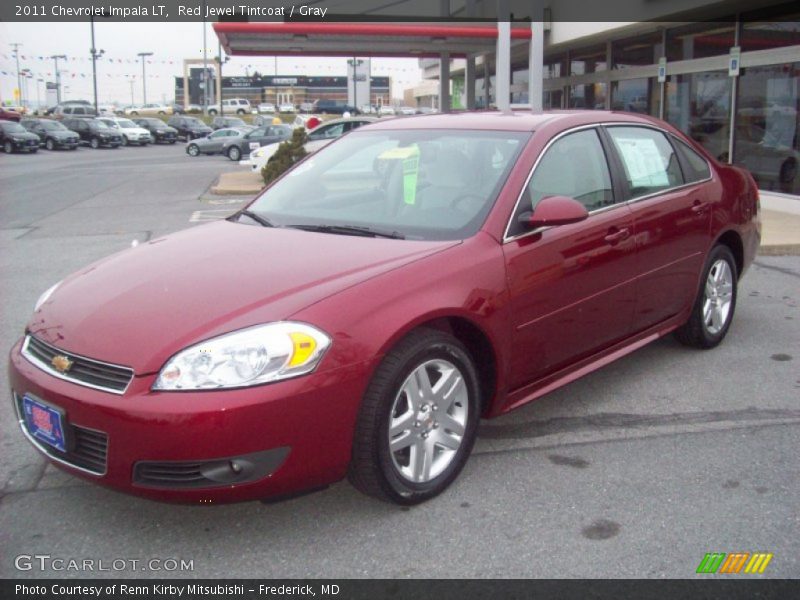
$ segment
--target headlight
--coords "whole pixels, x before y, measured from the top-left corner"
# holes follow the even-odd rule
[[[35,304],[34,308],[34,312],[38,311],[42,305],[46,302],[61,283],[61,281],[58,282],[45,291],[38,299]]]
[[[293,322],[277,322],[232,332],[184,349],[166,362],[153,386],[153,390],[190,390],[240,387],[256,385],[302,375],[313,371],[332,342],[327,335],[315,328],[305,324]]]

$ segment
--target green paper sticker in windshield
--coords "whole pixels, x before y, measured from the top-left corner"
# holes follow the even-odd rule
[[[405,203],[409,205],[415,205],[418,173],[419,167],[419,147],[415,144],[410,146],[394,148],[383,152],[379,157],[380,159],[391,160],[402,160],[403,178],[403,198]]]

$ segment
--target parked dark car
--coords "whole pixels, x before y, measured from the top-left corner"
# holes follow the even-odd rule
[[[17,122],[21,120],[22,116],[19,112],[9,109],[0,106],[0,120],[5,120]]]
[[[34,153],[38,151],[39,147],[39,139],[38,135],[31,133],[18,123],[13,121],[0,120],[0,145],[6,153],[19,152],[27,152]]]
[[[234,138],[225,144],[222,151],[231,161],[239,161],[243,155],[249,155],[249,153],[263,145],[265,145],[286,140],[292,135],[293,128],[288,125],[269,125],[271,126],[260,127],[252,131],[241,137]]]
[[[61,122],[50,119],[36,118],[23,118],[20,124],[32,133],[36,134],[39,137],[40,145],[50,150],[59,149],[66,149],[73,150],[77,148],[80,142],[80,138],[78,134],[70,130]]]
[[[22,434],[48,461],[85,480],[152,499],[199,503],[261,499],[315,489],[348,477],[359,490],[381,499],[412,506],[438,495],[456,479],[474,446],[480,419],[501,416],[674,332],[681,343],[700,349],[720,345],[734,320],[738,282],[755,258],[760,238],[759,191],[747,171],[721,163],[673,126],[650,117],[590,110],[565,113],[468,113],[381,120],[340,137],[290,170],[233,216],[142,244],[96,262],[51,287],[41,296],[10,354],[9,385]],[[660,345],[638,366],[653,369],[661,351],[674,363],[676,349]],[[694,351],[685,361],[706,361],[710,370],[724,363],[726,355],[703,356]],[[543,476],[537,484],[542,493],[560,494],[561,485]],[[504,471],[514,459],[498,453],[491,468]],[[641,388],[639,378],[628,383],[633,394]],[[680,380],[667,393],[683,392]]]
[[[239,117],[232,117],[216,116],[212,121],[211,125],[212,129],[217,130],[225,128],[233,128],[246,127],[247,123]]]
[[[319,114],[333,114],[342,115],[346,112],[348,112],[352,115],[357,115],[362,113],[358,108],[337,101],[321,99],[316,101],[313,105],[312,112]]]
[[[205,137],[214,131],[197,117],[181,115],[173,115],[166,123],[175,129],[179,138],[183,138],[189,141],[201,137]]]
[[[79,135],[82,144],[86,144],[96,149],[105,146],[112,148],[116,148],[123,144],[122,136],[115,130],[111,128],[103,122],[93,118],[67,118],[62,121],[66,127]]]
[[[154,143],[166,143],[173,144],[176,142],[178,133],[176,129],[164,123],[161,119],[155,118],[136,118],[132,120],[141,127],[149,131]]]

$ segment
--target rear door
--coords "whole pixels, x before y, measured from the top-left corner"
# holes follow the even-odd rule
[[[510,381],[512,388],[519,388],[540,379],[625,338],[630,332],[635,302],[635,247],[633,239],[633,219],[629,209],[621,200],[620,191],[613,186],[606,148],[597,128],[589,127],[564,133],[552,140],[541,156],[520,198],[507,232],[504,247],[513,323]],[[581,202],[590,214],[587,220],[578,223],[529,231],[517,222],[522,213],[533,211],[541,198],[562,194]]]
[[[625,197],[633,213],[639,277],[634,323],[634,331],[640,331],[657,324],[677,314],[693,301],[709,241],[711,212],[704,179],[685,177],[680,158],[667,134],[659,130],[645,126],[615,125],[604,128],[621,167]]]

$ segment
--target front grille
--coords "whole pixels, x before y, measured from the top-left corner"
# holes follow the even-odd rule
[[[123,394],[133,377],[133,370],[127,367],[113,365],[60,350],[28,334],[23,345],[22,354],[35,365],[54,376],[83,386],[119,394]],[[65,373],[58,372],[53,366],[52,362],[55,356],[65,356],[73,363]]]
[[[210,484],[215,484],[201,473],[204,463],[185,463],[171,462],[164,463],[142,462],[135,465],[134,480],[138,483],[155,487],[205,487]]]
[[[64,422],[62,424],[67,442],[67,452],[62,452],[46,444],[42,443],[31,435],[25,422],[21,397],[14,393],[14,397],[20,426],[28,439],[40,450],[55,460],[91,473],[97,475],[105,475],[107,466],[108,438],[107,433]]]

